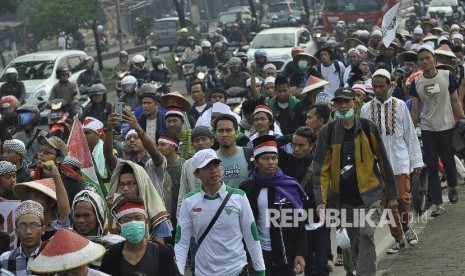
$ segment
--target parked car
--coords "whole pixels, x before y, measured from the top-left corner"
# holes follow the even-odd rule
[[[279,19],[279,23],[283,26],[286,26],[290,17],[294,17],[299,21],[301,16],[304,12],[304,10],[300,5],[293,1],[282,1],[284,2],[279,2],[272,4],[269,5],[269,9],[268,10],[266,24],[270,24],[271,22],[271,18],[273,15],[277,15]]]
[[[178,17],[170,17],[166,18],[155,20],[154,27],[154,41],[151,43],[159,48],[163,47],[167,47],[171,50],[176,43],[179,36],[178,30],[181,28]],[[188,30],[188,36],[194,36],[198,42],[201,36],[200,32],[189,19],[186,18],[186,27]]]
[[[250,11],[246,10],[238,10],[234,11],[230,11],[222,12],[218,14],[218,22],[219,26],[221,26],[225,27],[229,29],[231,25],[239,21],[240,21],[244,22],[246,26],[249,26],[252,18]]]
[[[63,65],[68,67],[71,73],[70,80],[75,82],[81,73],[84,71],[83,66],[83,61],[86,56],[85,52],[77,50],[56,50],[52,51],[36,52],[17,57],[10,62],[6,68],[13,67],[19,72],[19,80],[24,82],[26,93],[25,99],[26,103],[36,105],[39,103],[38,97],[41,97],[45,101],[47,101],[53,85],[57,83],[56,71],[57,67]],[[5,82],[6,76],[2,73],[0,80],[0,85]]]
[[[316,53],[317,49],[316,43],[314,42],[310,33],[306,28],[294,27],[284,27],[282,28],[277,28],[265,29],[257,34],[250,44],[250,48],[247,52],[248,60],[248,66],[254,59],[254,52],[259,49],[264,49],[267,54],[267,58],[268,62],[273,63],[276,67],[278,72],[282,72],[289,61],[292,61],[291,51],[294,46],[301,46],[304,50],[304,51],[313,55]]]
[[[451,16],[452,12],[452,6],[454,6],[458,5],[458,1],[456,0],[431,0],[427,10],[427,16],[430,16],[430,13],[433,12],[438,13],[436,12],[441,11],[445,13],[445,16]]]

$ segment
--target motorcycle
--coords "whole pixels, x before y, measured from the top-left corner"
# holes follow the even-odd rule
[[[181,80],[183,77],[182,64],[181,59],[183,55],[186,48],[187,47],[180,46],[175,47],[174,58],[176,65],[176,70],[178,75],[178,79]]]
[[[227,98],[226,103],[231,109],[231,110],[237,114],[240,114],[241,105],[243,101],[247,100],[247,91],[245,88],[239,87],[232,87],[226,90],[226,92]]]
[[[101,52],[109,52],[110,48],[108,42],[108,40],[105,36],[103,39],[99,40],[99,45]]]
[[[188,91],[189,96],[190,94],[190,85],[195,79],[195,66],[192,60],[188,62],[186,60],[182,66],[183,73],[186,83],[186,91]]]
[[[64,141],[68,140],[74,119],[75,118],[70,118],[68,109],[64,99],[60,98],[57,98],[51,101],[50,107],[51,111],[47,119],[49,128],[49,132],[51,136],[56,136],[60,138]],[[78,115],[76,113],[76,118]]]
[[[127,72],[119,71],[117,73],[116,71],[114,78],[116,79],[115,84],[115,90],[117,93],[118,99],[122,94],[122,87],[121,83],[123,78],[131,74],[129,73],[131,72],[125,71]]]
[[[211,75],[207,66],[200,66],[196,68],[196,70],[195,74],[196,80],[201,81],[205,84],[206,90],[206,91],[210,91],[213,87],[212,82],[212,75]]]

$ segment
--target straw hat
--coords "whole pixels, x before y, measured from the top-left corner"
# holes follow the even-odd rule
[[[88,240],[78,234],[66,229],[60,228],[55,234],[38,256],[33,260],[29,266],[30,270],[35,273],[39,273],[43,274],[67,271],[84,266],[102,257],[105,252],[105,248],[101,245]]]
[[[311,66],[314,66],[318,64],[318,59],[317,59],[312,55],[308,53],[302,52],[300,53],[296,53],[298,54],[294,55],[293,60],[295,60],[300,57],[305,57],[310,60]]]
[[[439,27],[436,27],[430,30],[430,31],[433,35],[437,36],[441,36],[444,31],[443,29]]]
[[[424,42],[429,41],[437,41],[438,37],[434,35],[431,33],[427,33],[425,37],[421,40]]]
[[[305,86],[301,93],[302,94],[304,94],[316,89],[324,86],[330,83],[330,82],[327,81],[316,77],[314,76],[310,76],[307,81]]]
[[[457,74],[456,69],[452,66],[448,64],[443,64],[439,63],[437,64],[436,65],[436,69],[449,70],[454,75],[456,75]]]
[[[13,191],[17,198],[23,201],[28,199],[29,190],[32,189],[41,192],[55,201],[57,201],[55,184],[52,178],[47,178],[28,182],[22,183],[18,183],[13,187]]]
[[[436,55],[440,55],[445,56],[456,59],[457,58],[455,54],[452,51],[450,47],[446,44],[443,44],[434,51],[435,56]]]
[[[403,52],[397,55],[397,60],[399,64],[403,64],[407,57],[417,57],[417,53],[413,51],[407,51]]]
[[[186,112],[190,110],[191,106],[191,105],[187,99],[179,92],[175,91],[170,93],[162,95],[160,98],[161,105],[166,108],[170,106],[172,106],[180,108],[184,111]]]
[[[358,39],[356,38],[346,38],[343,42],[343,46],[345,51],[347,52],[350,48],[353,48],[359,45],[364,45],[364,43]],[[351,45],[349,45],[353,42],[357,44],[355,46]]]

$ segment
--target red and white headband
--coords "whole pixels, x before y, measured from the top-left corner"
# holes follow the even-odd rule
[[[128,214],[137,213],[144,215],[146,218],[147,216],[147,214],[145,210],[145,206],[143,204],[131,203],[127,203],[123,205],[115,212],[115,216],[118,220],[124,216]]]
[[[255,157],[263,153],[274,153],[278,154],[278,150],[276,141],[268,141],[258,145],[253,149],[254,157]]]
[[[260,112],[264,112],[268,114],[272,117],[273,117],[272,111],[269,106],[263,105],[257,105],[255,109],[253,115],[254,115]]]
[[[171,138],[172,137],[164,136],[163,135],[158,139],[158,143],[162,142],[163,143],[172,145],[176,147],[179,147],[179,142]]]

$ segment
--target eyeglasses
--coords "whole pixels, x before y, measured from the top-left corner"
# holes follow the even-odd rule
[[[30,230],[35,231],[42,227],[42,224],[40,224],[36,222],[33,222],[29,224],[23,223],[21,223],[16,226],[16,230],[17,229],[21,231],[25,231],[29,228]]]
[[[39,154],[50,155],[59,155],[55,152],[49,151],[44,148],[40,148],[39,150]]]
[[[119,188],[124,188],[125,186],[130,189],[131,189],[137,186],[137,182],[135,181],[131,181],[129,182],[120,182],[118,185]]]

